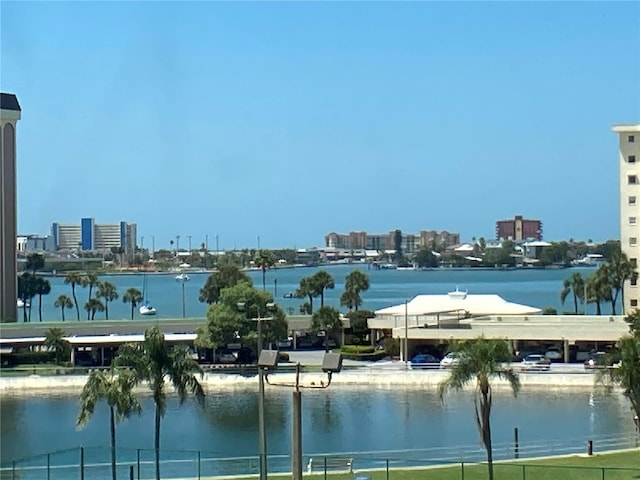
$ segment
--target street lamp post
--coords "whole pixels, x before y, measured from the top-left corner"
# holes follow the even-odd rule
[[[259,443],[258,448],[260,460],[260,480],[267,480],[267,446],[265,420],[265,392],[264,385],[265,377],[264,375],[265,371],[277,364],[277,351],[267,350],[263,352],[262,347],[263,340],[262,331],[262,322],[271,319],[270,317],[262,317],[258,307],[258,317],[250,319],[257,322],[257,344],[258,366],[259,395],[258,408]],[[239,311],[245,311],[245,305],[243,301],[237,304]],[[274,303],[267,303],[265,306],[267,310],[271,310],[276,307]],[[275,352],[275,365],[274,363],[273,352]]]
[[[331,383],[333,373],[337,373],[341,371],[342,367],[342,354],[329,352],[325,353],[323,360],[322,367],[323,372],[327,373],[327,383],[322,382],[305,385],[300,384],[300,362],[296,363],[295,383],[279,383],[269,382],[268,375],[269,371],[277,368],[277,351],[265,350],[265,354],[268,352],[274,352],[275,363],[269,364],[269,368],[265,368],[265,376],[266,380],[270,385],[277,386],[291,386],[295,388],[292,394],[292,430],[291,453],[292,480],[303,480],[302,469],[303,465],[302,458],[302,405],[301,388],[328,388]],[[268,361],[258,363],[268,364]]]

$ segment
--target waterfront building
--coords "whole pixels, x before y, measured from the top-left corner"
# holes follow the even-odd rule
[[[394,250],[396,248],[395,235],[395,229],[386,234],[370,234],[364,231],[358,232],[351,232],[347,234],[342,234],[331,232],[325,236],[325,246],[334,249],[382,251]],[[420,231],[418,234],[401,232],[401,247],[403,252],[408,254],[413,253],[419,250],[423,247],[436,248],[440,246],[449,247],[460,243],[460,235],[457,233],[451,233],[447,231],[438,232],[434,230],[429,231]]]
[[[17,317],[17,279],[16,248],[17,227],[16,212],[16,125],[21,116],[21,108],[17,98],[14,94],[0,93],[0,321],[15,321]]]
[[[25,255],[34,252],[54,252],[56,249],[53,236],[43,236],[35,234],[31,234],[29,235],[22,235],[17,237],[17,243],[16,247],[18,255]]]
[[[620,216],[620,234],[621,250],[625,253],[632,264],[636,269],[640,253],[640,171],[638,167],[640,160],[640,124],[615,125],[612,130],[619,134],[619,164]],[[637,308],[640,297],[640,292],[637,285],[637,276],[635,275],[624,284],[624,312],[629,312]]]
[[[499,240],[503,239],[506,240],[518,241],[529,240],[542,240],[543,236],[542,223],[540,220],[529,219],[525,219],[520,215],[516,215],[514,219],[510,220],[501,220],[496,222],[496,239]]]
[[[80,250],[89,251],[93,250],[97,251],[108,250],[112,248],[123,248],[125,254],[130,254],[135,253],[137,232],[137,225],[123,221],[115,224],[96,224],[93,218],[82,218],[80,224],[67,224],[53,223],[51,229],[56,249],[61,250]]]

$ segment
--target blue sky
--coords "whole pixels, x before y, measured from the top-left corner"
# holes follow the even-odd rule
[[[640,2],[442,2],[255,2],[73,2],[0,2],[0,87],[18,95],[23,111],[18,133],[19,232],[48,233],[51,222],[79,223],[81,217],[94,217],[98,223],[137,222],[139,236],[155,237],[156,248],[169,247],[169,240],[190,235],[195,246],[218,235],[220,248],[262,247],[305,247],[322,244],[325,233],[358,230],[380,233],[397,228],[409,232],[434,229],[460,232],[463,239],[495,236],[495,221],[519,215],[542,220],[545,239],[606,239],[619,237],[617,139],[611,124],[640,122]]]

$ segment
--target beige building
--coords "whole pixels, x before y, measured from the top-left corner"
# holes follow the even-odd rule
[[[613,131],[619,134],[620,216],[620,233],[621,249],[636,268],[640,257],[640,170],[639,166],[640,158],[640,124],[629,124],[627,125],[617,125],[613,127]],[[624,293],[624,312],[629,312],[639,307],[640,290],[637,284],[638,280],[635,276],[625,284]]]
[[[12,94],[0,93],[0,321],[17,321],[17,282],[16,249],[17,230],[16,211],[16,130],[17,121],[21,118],[21,108],[16,96]]]

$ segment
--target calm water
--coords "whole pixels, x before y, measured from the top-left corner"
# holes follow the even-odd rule
[[[435,392],[414,387],[371,387],[338,385],[325,390],[306,390],[303,394],[303,441],[305,453],[352,452],[427,449],[430,457],[442,457],[446,451],[458,459],[463,457],[467,446],[478,448],[471,394],[449,396],[443,404]],[[619,394],[575,388],[570,390],[557,389],[546,391],[526,389],[515,399],[507,390],[494,393],[493,434],[498,450],[513,440],[513,427],[519,427],[521,445],[584,444],[587,439],[634,433],[628,401]],[[1,452],[3,461],[81,445],[88,447],[107,447],[109,443],[108,410],[103,404],[99,405],[89,426],[80,432],[74,428],[78,407],[76,395],[18,396],[4,395],[0,398]],[[175,398],[171,398],[162,427],[162,448],[168,450],[203,450],[221,456],[255,455],[257,450],[257,395],[254,389],[244,387],[209,390],[204,410],[191,401],[180,407]],[[290,447],[291,389],[268,387],[266,409],[269,454],[288,454]],[[153,404],[149,396],[143,398],[144,414],[123,423],[118,427],[119,448],[153,448]]]
[[[568,298],[564,308],[560,301],[561,283],[575,271],[579,271],[585,276],[592,274],[595,269],[527,270],[468,270],[444,269],[427,271],[368,270],[363,265],[360,269],[370,276],[370,289],[363,293],[364,308],[375,310],[400,303],[419,294],[443,294],[458,288],[474,294],[490,293],[497,294],[510,301],[543,308],[554,307],[560,312],[573,310],[572,297]],[[148,298],[158,310],[158,318],[182,317],[182,284],[174,279],[174,275],[152,274],[147,276]],[[291,307],[296,314],[303,300],[282,298],[285,293],[294,291],[299,285],[300,279],[316,272],[316,267],[269,270],[266,276],[267,289],[273,293],[277,302],[287,311]],[[209,275],[205,273],[190,274],[191,280],[184,284],[184,291],[187,317],[206,316],[207,305],[198,301],[199,291]],[[43,320],[61,320],[60,310],[53,307],[54,300],[61,294],[71,295],[71,287],[63,283],[63,277],[48,278],[52,285],[52,292],[43,298]],[[324,268],[335,278],[335,289],[326,291],[325,303],[339,307],[339,297],[343,292],[346,275],[357,267],[350,265],[339,265]],[[133,287],[142,290],[143,274],[100,276],[101,280],[107,280],[115,284],[121,297],[127,289]],[[126,319],[130,317],[130,307],[119,299],[109,305],[110,319]],[[88,289],[77,287],[76,291],[81,310],[81,320],[87,318],[82,308],[88,297]],[[249,273],[258,289],[262,286],[262,273],[253,271]],[[38,320],[37,299],[33,300],[32,322]],[[75,310],[66,310],[65,315],[68,320],[76,320]],[[610,313],[610,304],[605,304],[603,313]],[[588,311],[595,314],[595,305],[589,305]],[[96,313],[96,319],[104,318],[104,313]]]

